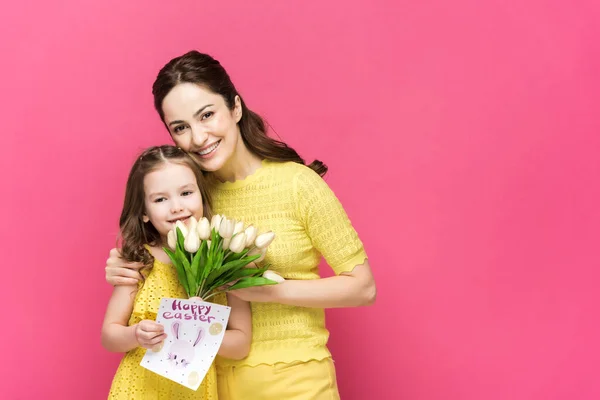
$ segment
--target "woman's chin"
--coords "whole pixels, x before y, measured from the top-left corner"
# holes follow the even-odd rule
[[[216,156],[209,159],[203,159],[199,157],[196,157],[196,161],[202,170],[208,172],[214,172],[218,171],[223,168],[224,162],[223,158],[219,155],[214,155]]]

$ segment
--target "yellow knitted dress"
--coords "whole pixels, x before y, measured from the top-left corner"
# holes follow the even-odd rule
[[[319,279],[318,266],[322,256],[337,274],[350,271],[357,265],[362,264],[367,257],[363,245],[338,199],[323,179],[306,166],[292,162],[281,163],[264,160],[261,168],[243,180],[234,182],[216,183],[211,189],[214,212],[252,224],[262,232],[272,230],[276,235],[263,262],[269,264],[271,269],[288,279]],[[325,326],[324,309],[300,307],[274,303],[252,303],[253,336],[249,357],[239,361],[217,358],[217,365],[228,366],[256,366],[262,364],[290,363],[299,361],[322,360],[332,356],[326,346],[330,334]]]
[[[147,349],[139,347],[127,352],[120,364],[113,380],[108,399],[142,399],[146,400],[171,399],[184,400],[188,399],[201,400],[217,400],[216,375],[214,364],[210,368],[198,390],[194,391],[144,368],[139,365]],[[153,267],[137,293],[135,298],[133,311],[129,321],[130,326],[139,322],[144,319],[155,320],[161,299],[165,297],[176,298],[187,298],[185,291],[179,284],[175,270],[172,265],[163,263],[155,259]]]

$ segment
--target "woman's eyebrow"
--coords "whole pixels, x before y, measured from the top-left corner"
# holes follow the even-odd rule
[[[195,118],[207,108],[211,106],[213,106],[213,104],[209,104],[204,106],[194,113],[193,116]],[[174,124],[184,123],[186,121],[178,120],[174,120],[176,121],[172,121],[167,125],[170,126]]]

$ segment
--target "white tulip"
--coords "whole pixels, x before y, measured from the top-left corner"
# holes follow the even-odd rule
[[[185,238],[188,234],[188,229],[185,225],[184,223],[179,220],[177,220],[175,226],[175,232],[178,227]]]
[[[224,250],[228,250],[230,245],[231,239],[229,238],[224,238],[222,244],[222,249]]]
[[[198,235],[201,240],[205,240],[209,239],[211,234],[211,230],[210,223],[206,217],[202,217],[198,223],[197,229]]]
[[[196,217],[191,216],[186,222],[185,224],[187,227],[188,228],[188,232],[194,231],[197,235],[197,231],[198,221],[194,218]]]
[[[187,252],[192,253],[196,253],[198,250],[200,246],[200,240],[198,236],[197,232],[194,228],[194,230],[190,230],[184,241],[184,248]]]
[[[172,250],[176,250],[177,244],[177,240],[176,235],[174,230],[170,230],[168,233],[167,237],[167,241],[168,247],[172,249]]]
[[[220,226],[218,230],[219,231],[219,235],[223,238],[229,238],[229,239],[233,236],[233,232],[235,227],[235,222],[226,218],[222,218]]]
[[[271,244],[275,237],[275,235],[273,232],[269,231],[258,236],[255,240],[255,246],[261,249],[263,249],[267,247]]]
[[[244,230],[244,226],[243,221],[238,221],[235,225],[233,233],[233,235],[235,235],[243,231]]]
[[[251,225],[246,228],[245,232],[246,238],[245,247],[250,247],[254,242],[256,238],[257,234],[257,228]]]
[[[216,229],[218,232],[219,226],[220,226],[222,217],[218,214],[217,214],[212,217],[210,227],[212,231],[212,229]]]
[[[229,247],[230,250],[235,253],[239,253],[243,251],[245,247],[246,239],[245,234],[244,232],[240,232],[232,238]]]
[[[269,270],[268,270],[263,273],[263,277],[267,279],[269,279],[278,283],[281,283],[285,281],[285,279],[281,276],[273,271]]]
[[[262,249],[258,248],[254,248],[248,252],[247,255],[247,256],[251,256],[259,254],[261,254],[261,256],[257,259],[252,262],[257,263],[258,263],[264,260],[267,250],[266,248]]]

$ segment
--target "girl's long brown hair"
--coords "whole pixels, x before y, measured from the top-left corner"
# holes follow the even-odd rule
[[[170,145],[150,147],[142,153],[136,160],[129,174],[126,187],[123,209],[119,220],[122,257],[129,262],[141,262],[144,266],[143,270],[147,271],[152,267],[154,259],[150,252],[144,247],[145,244],[156,246],[161,244],[160,234],[150,222],[146,223],[142,219],[146,212],[145,204],[144,179],[147,174],[168,163],[174,163],[188,166],[193,172],[196,178],[202,199],[204,217],[211,218],[211,201],[202,171],[189,155],[180,148]]]
[[[264,159],[283,162],[290,161],[305,164],[305,162],[295,150],[283,142],[274,139],[268,136],[263,118],[248,108],[243,99],[235,87],[226,71],[217,60],[206,54],[195,51],[191,51],[181,56],[173,59],[161,69],[153,85],[154,106],[164,123],[164,113],[162,107],[163,100],[174,87],[181,83],[191,83],[199,85],[223,97],[228,107],[232,110],[235,104],[235,96],[241,97],[242,115],[239,125],[242,138],[247,148],[253,153]],[[323,177],[327,171],[327,166],[318,159],[307,165]]]

